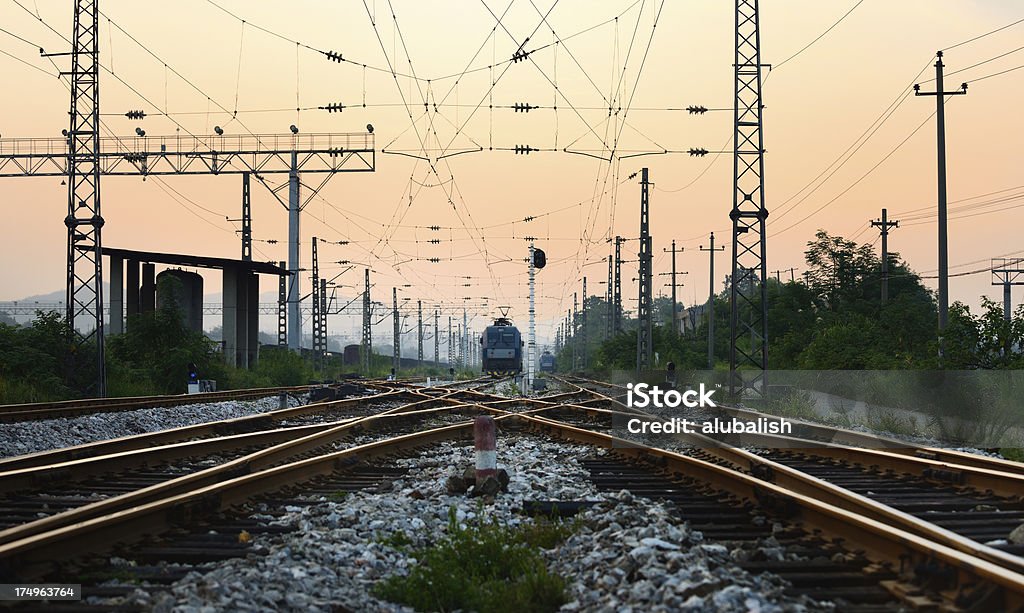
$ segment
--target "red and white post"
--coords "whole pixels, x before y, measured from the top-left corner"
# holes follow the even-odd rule
[[[484,481],[489,477],[497,478],[496,455],[496,439],[495,420],[489,416],[477,416],[474,421],[475,458],[476,480],[477,487],[481,487]]]

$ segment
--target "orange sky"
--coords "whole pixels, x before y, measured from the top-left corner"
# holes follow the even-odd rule
[[[712,111],[701,117],[662,109],[701,105],[715,109],[732,107],[733,2],[665,2],[651,39],[658,2],[647,0],[560,0],[541,23],[553,0],[363,1],[289,3],[216,1],[248,22],[246,26],[207,1],[187,0],[172,4],[104,0],[100,39],[103,64],[152,101],[147,103],[108,73],[102,74],[102,110],[111,134],[212,133],[216,124],[229,133],[281,133],[293,122],[304,132],[356,132],[373,123],[378,147],[434,158],[433,167],[412,157],[377,153],[377,173],[336,175],[303,215],[302,254],[308,264],[310,235],[353,243],[324,247],[324,259],[368,262],[374,270],[374,299],[390,301],[391,286],[409,284],[400,294],[426,303],[487,295],[490,306],[509,305],[520,324],[526,323],[525,235],[536,236],[552,264],[538,275],[540,334],[548,338],[585,273],[592,293],[604,294],[609,235],[637,236],[638,184],[624,178],[646,164],[653,180],[652,213],[656,273],[669,270],[664,250],[674,237],[685,249],[677,264],[689,273],[680,294],[685,305],[707,298],[707,256],[696,249],[711,230],[728,245],[732,166],[730,154],[697,159],[675,154],[623,158],[615,165],[584,155],[540,151],[527,156],[485,149],[519,145],[596,152],[615,141],[620,156],[651,150],[723,149],[731,135],[731,111]],[[908,98],[852,157],[810,194],[801,190],[825,170],[916,80],[931,90],[933,53],[1022,18],[1024,6],[1013,0],[864,0],[843,22],[794,59],[782,64],[857,4],[855,0],[762,2],[762,61],[778,66],[765,83],[766,202],[769,208],[769,270],[802,267],[804,246],[818,227],[865,242],[878,235],[866,226],[884,205],[892,218],[910,217],[908,211],[935,206],[935,132],[933,119],[892,153],[934,110],[934,98]],[[110,178],[103,183],[104,243],[109,246],[238,257],[239,242],[227,217],[239,217],[239,177]],[[1021,194],[1017,108],[1024,95],[1024,69],[979,81],[946,107],[950,201],[1015,188],[1000,195]],[[0,301],[58,290],[64,278],[66,188],[57,179],[0,179],[0,198],[6,207]],[[0,135],[6,137],[57,136],[67,125],[68,92],[57,79],[0,53],[8,94],[0,98]],[[990,258],[1023,250],[1016,208],[950,221],[950,261],[953,273],[983,268]],[[262,187],[254,186],[254,237],[282,241],[276,245],[256,242],[257,259],[286,259],[287,214]],[[934,220],[927,218],[892,231],[889,245],[925,275],[937,269]],[[1022,47],[1024,23],[946,52],[947,74]],[[54,53],[67,44],[12,0],[0,0],[0,27]],[[981,294],[1002,297],[985,273],[950,279],[951,297],[976,305]],[[948,76],[950,86],[1021,65],[1024,51]],[[56,70],[32,46],[0,31],[0,49],[52,74]],[[66,35],[72,18],[66,2],[38,2],[41,19]],[[358,64],[335,64],[319,54],[255,28],[253,24],[317,49],[337,51]],[[524,49],[536,49],[529,62],[503,64],[536,28]],[[548,107],[522,114],[487,106],[526,103]],[[295,109],[333,103],[353,106],[340,113]],[[448,153],[481,146],[486,150],[437,160],[441,148]],[[142,121],[128,120],[122,113],[141,108],[151,115]],[[330,327],[345,332],[356,318],[340,316]],[[361,268],[339,277],[342,283],[362,283]],[[626,283],[623,302],[631,309],[636,285]],[[207,275],[207,292],[219,292],[220,279]],[[511,6],[497,29],[488,7],[498,15]],[[609,120],[607,100],[624,111]],[[719,272],[728,269],[728,250],[717,261]],[[194,87],[164,68],[164,63],[191,81]],[[438,109],[424,114],[424,97]],[[34,12],[38,3],[17,0]],[[429,257],[454,258],[434,265]]]

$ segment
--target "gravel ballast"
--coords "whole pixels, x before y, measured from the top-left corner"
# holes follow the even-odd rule
[[[737,567],[737,560],[747,559],[756,552],[705,542],[703,536],[675,518],[670,506],[634,496],[627,491],[608,494],[597,492],[577,458],[605,453],[600,450],[512,434],[499,439],[499,466],[509,470],[509,490],[487,505],[480,499],[446,493],[445,480],[472,462],[472,446],[444,443],[419,456],[395,462],[410,469],[405,476],[378,489],[352,493],[339,500],[317,499],[313,505],[287,508],[284,517],[261,516],[268,521],[298,528],[285,534],[255,535],[253,545],[266,552],[213,564],[202,572],[191,572],[165,592],[152,595],[139,588],[129,601],[157,611],[205,612],[222,611],[303,610],[405,611],[409,608],[374,598],[373,584],[395,573],[404,574],[417,563],[409,552],[431,543],[446,530],[450,508],[461,523],[470,522],[480,513],[510,525],[534,521],[519,513],[524,500],[593,501],[599,503],[579,515],[575,534],[544,554],[550,569],[566,579],[568,600],[562,611],[796,611],[829,610],[829,606],[783,595],[783,584],[768,575],[754,576]],[[773,556],[784,555],[770,537],[755,547]],[[407,546],[390,545],[400,533]]]
[[[3,424],[0,428],[0,457],[7,457],[78,445],[91,442],[122,437],[277,410],[280,406],[279,397],[274,396],[255,400],[203,403],[100,413],[71,417]],[[289,406],[296,406],[302,403],[289,395]]]

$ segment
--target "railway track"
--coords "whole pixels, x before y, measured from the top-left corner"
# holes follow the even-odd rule
[[[0,405],[0,422],[9,422],[57,418],[99,413],[134,410],[141,408],[168,407],[199,403],[212,403],[233,400],[249,400],[284,394],[300,394],[309,392],[310,386],[306,385],[209,392],[196,394],[166,395],[136,397],[87,399],[42,403]]]
[[[957,459],[973,455],[962,452],[940,455],[935,448],[916,447],[908,443],[814,425],[802,430],[816,438],[754,434],[718,441],[699,435],[677,435],[661,438],[659,445],[681,443],[680,448],[732,468],[893,525],[1018,572],[1024,572],[1024,547],[1008,541],[1011,532],[1024,523],[1024,476],[1015,465],[1012,470],[1001,470],[1015,463],[980,455],[969,464],[958,464],[938,457]],[[574,408],[592,414],[603,415],[609,424],[614,413],[640,414],[601,392],[592,392],[603,404],[619,406],[618,410],[600,409],[584,404]],[[844,440],[849,432],[860,446],[825,441]],[[741,410],[749,418],[768,416],[747,410]],[[728,416],[740,416],[736,411],[726,410]]]
[[[824,464],[818,456],[751,457],[757,462],[743,466],[738,449],[727,455],[638,448],[607,433],[612,410],[591,406],[602,394],[578,388],[537,399],[503,398],[480,390],[486,383],[456,389],[436,387],[383,392],[394,395],[412,395],[414,399],[376,414],[324,425],[296,426],[300,438],[254,450],[221,465],[170,477],[162,472],[135,474],[136,481],[109,480],[126,490],[100,502],[54,510],[54,514],[0,531],[0,573],[5,578],[50,579],[81,571],[113,548],[152,571],[154,562],[197,558],[201,561],[247,554],[249,548],[231,535],[275,531],[265,522],[247,523],[237,512],[256,504],[274,510],[295,502],[298,490],[315,493],[369,487],[397,474],[391,458],[413,455],[440,442],[467,442],[472,432],[471,420],[437,427],[424,426],[425,420],[442,415],[453,421],[461,414],[491,414],[509,432],[564,440],[612,451],[583,459],[596,485],[605,490],[628,488],[636,494],[673,502],[681,516],[713,539],[754,540],[773,537],[801,560],[750,561],[749,570],[772,572],[789,579],[797,590],[812,584],[826,586],[812,595],[820,599],[840,598],[861,610],[889,610],[899,602],[931,607],[1011,609],[1024,605],[1024,577],[1012,552],[978,548],[975,542],[876,500],[865,506],[854,485],[871,486],[857,465]],[[344,448],[330,446],[341,437],[359,434],[365,437]],[[909,487],[893,487],[885,492],[894,495]],[[375,438],[365,438],[370,428],[379,428]],[[148,538],[150,547],[132,545]],[[986,504],[1006,497],[988,496]]]

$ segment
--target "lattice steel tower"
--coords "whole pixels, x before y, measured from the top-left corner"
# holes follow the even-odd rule
[[[652,351],[652,320],[651,313],[653,286],[652,273],[652,240],[650,235],[649,186],[648,168],[644,167],[641,171],[641,193],[640,216],[638,306],[637,355],[637,375],[651,367]]]
[[[318,257],[318,240],[315,236],[311,238],[312,252],[312,345],[314,366],[317,371],[322,370],[325,345],[323,322],[325,315],[322,308],[323,304],[321,299]]]
[[[81,355],[81,349],[91,341],[95,347],[95,395],[102,398],[106,393],[102,276],[102,251],[101,230],[104,223],[100,205],[99,118],[99,89],[98,0],[76,0],[74,8],[71,65],[70,128],[66,135],[68,148],[67,166],[68,208],[65,223],[67,231],[66,319],[72,331],[74,350],[69,364],[73,374],[82,367],[74,356]],[[93,330],[80,331],[75,324],[80,317],[90,320]]]
[[[766,239],[765,224],[768,212],[764,202],[764,160],[760,50],[758,0],[736,0],[735,27],[734,188],[731,217],[733,223],[732,248],[730,343],[730,394],[734,396],[751,392],[757,396],[765,395],[765,373],[768,364]]]
[[[372,332],[371,309],[370,278],[370,271],[368,268],[364,270],[364,285],[362,319],[361,360],[364,373],[369,373],[372,365]]]

